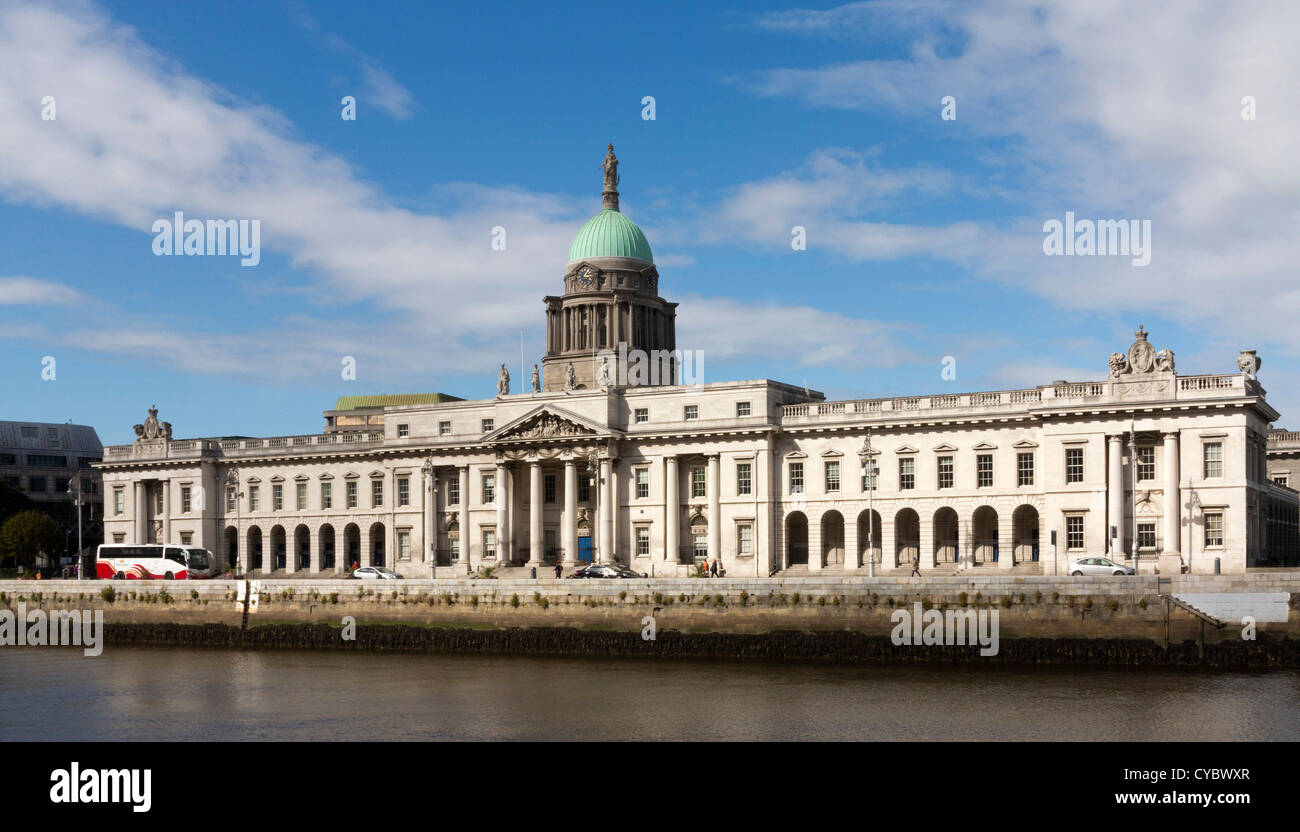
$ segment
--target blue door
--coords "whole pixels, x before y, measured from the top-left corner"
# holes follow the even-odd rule
[[[592,561],[592,540],[590,536],[578,537],[578,558],[580,562],[589,563]]]

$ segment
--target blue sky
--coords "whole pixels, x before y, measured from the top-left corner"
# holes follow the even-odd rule
[[[1238,349],[1255,347],[1265,359],[1261,378],[1285,423],[1294,409],[1300,302],[1291,242],[1300,230],[1296,58],[1285,33],[1300,30],[1294,5],[1169,3],[891,2],[838,5],[652,3],[631,11],[620,4],[222,3],[0,4],[0,417],[93,424],[106,443],[125,442],[152,403],[180,436],[313,433],[337,394],[436,390],[464,397],[492,396],[499,362],[518,376],[520,332],[530,364],[541,358],[543,295],[559,293],[570,238],[598,208],[604,144],[614,142],[621,164],[623,210],[646,230],[661,271],[661,292],[679,304],[679,346],[704,350],[706,381],[767,377],[806,385],[838,398],[1010,388],[1105,377],[1107,355],[1126,349],[1141,323],[1157,348],[1172,347],[1181,373],[1233,373]],[[259,218],[263,259],[253,268],[234,258],[153,256],[151,223],[180,209],[193,218]],[[1125,257],[1045,257],[1041,224],[1070,210],[1082,217],[1152,221],[1152,263],[1137,268]],[[790,249],[791,226],[807,228],[807,251]],[[342,96],[357,97],[357,120],[340,119]],[[340,378],[341,356],[356,356],[357,380]],[[506,227],[507,251],[491,250],[491,227]],[[956,120],[939,117],[945,95],[956,98]],[[955,381],[939,375],[946,355],[958,361]],[[1258,101],[1255,120],[1240,117],[1245,95]],[[57,118],[41,119],[43,97],[55,97]],[[656,98],[656,119],[641,118],[645,95]],[[46,355],[57,361],[54,380],[41,378]]]

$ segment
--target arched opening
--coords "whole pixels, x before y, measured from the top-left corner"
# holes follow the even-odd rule
[[[332,570],[336,567],[335,544],[335,532],[332,526],[327,524],[320,529],[319,536],[321,570]]]
[[[1013,515],[1013,534],[1015,561],[1023,563],[1039,561],[1039,514],[1035,507],[1028,505],[1022,505],[1016,509]]]
[[[276,524],[271,531],[271,548],[272,558],[265,571],[286,569],[287,542],[285,528]]]
[[[250,560],[248,567],[248,571],[260,570],[263,568],[263,542],[260,527],[255,526],[248,529],[248,547]]]
[[[360,530],[356,524],[350,523],[345,527],[344,538],[344,551],[345,561],[344,568],[350,570],[360,566]]]
[[[786,519],[786,549],[787,565],[808,564],[808,525],[806,516],[801,512],[793,512]]]
[[[224,532],[224,543],[223,554],[227,568],[232,572],[238,571],[238,556],[239,552],[238,537],[238,531],[234,526],[228,526]]]
[[[870,560],[879,564],[882,560],[882,544],[881,517],[878,511],[872,510],[860,512],[858,519],[858,538],[861,555],[861,563],[865,565],[868,561],[868,552],[870,552]],[[868,514],[871,518],[870,526],[868,522]]]
[[[375,523],[370,528],[371,565],[376,566],[386,566],[385,559],[385,526],[381,523]]]
[[[904,508],[897,513],[895,519],[896,551],[896,565],[900,567],[909,567],[919,559],[919,536],[920,526],[918,513],[914,509]]]
[[[960,555],[959,538],[959,519],[957,513],[953,508],[945,506],[938,509],[933,517],[935,557],[936,564],[955,564],[959,562]]]
[[[295,551],[297,559],[295,565],[296,570],[310,570],[310,532],[307,526],[303,525],[299,525],[295,531]]]
[[[843,568],[845,560],[844,533],[844,520],[840,512],[832,510],[823,514],[821,522],[822,550],[822,562],[823,566]]]
[[[998,521],[997,512],[990,506],[980,506],[974,513],[972,519],[972,537],[974,560],[975,565],[996,563],[999,557],[998,538]]]

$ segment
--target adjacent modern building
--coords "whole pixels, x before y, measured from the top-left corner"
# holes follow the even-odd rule
[[[85,505],[94,505],[94,516],[98,518],[102,495],[100,488],[100,474],[92,466],[102,459],[103,447],[94,427],[64,423],[0,421],[0,479],[35,501],[47,503],[69,501],[69,492],[80,485]]]
[[[1140,327],[1126,351],[1098,357],[1099,379],[1019,389],[826,402],[822,393],[768,380],[683,384],[673,304],[660,297],[652,249],[641,230],[619,211],[617,161],[611,148],[606,158],[602,210],[578,233],[563,271],[560,294],[545,297],[546,350],[525,391],[513,393],[503,365],[494,398],[464,401],[440,394],[344,397],[328,412],[322,433],[299,436],[174,439],[154,408],[132,444],[105,449],[106,541],[196,543],[244,569],[264,573],[340,572],[352,565],[386,565],[410,575],[461,575],[486,567],[530,567],[614,560],[653,575],[684,575],[697,563],[717,558],[731,575],[842,571],[853,574],[948,573],[970,570],[1057,574],[1076,558],[1109,557],[1148,572],[1240,573],[1252,566],[1281,565],[1295,548],[1297,492],[1271,481],[1265,459],[1270,424],[1278,418],[1255,374],[1261,363],[1252,350],[1224,358],[1234,372],[1187,375],[1176,372],[1172,350],[1157,350]]]

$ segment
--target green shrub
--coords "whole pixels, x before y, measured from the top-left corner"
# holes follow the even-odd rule
[[[959,604],[964,607],[968,605],[968,593],[964,591],[959,594]]]
[[[741,605],[746,606],[748,601],[750,597],[748,592],[744,590],[740,594]]]
[[[1113,612],[1117,611],[1119,606],[1118,601],[1114,600],[1111,600],[1108,605],[1109,609]]]
[[[107,603],[113,603],[116,596],[116,592],[114,587],[110,585],[111,586],[106,586],[101,589],[100,594],[101,598]]]
[[[338,604],[338,597],[339,597],[337,592],[331,592],[328,598],[330,604]]]
[[[1054,591],[1052,596],[1052,600],[1054,604],[1059,603],[1059,599],[1060,595],[1059,591]]]
[[[1088,609],[1091,609],[1093,605],[1093,599],[1090,597],[1086,599],[1084,606]]]
[[[817,600],[818,606],[824,607],[826,603],[825,596],[819,596]]]
[[[1144,598],[1138,602],[1138,606],[1145,611],[1148,607],[1148,601]]]
[[[1024,605],[1026,601],[1026,595],[1023,593],[1019,593],[1018,600],[1020,605]]]
[[[724,596],[720,594],[716,594],[714,597],[714,601],[715,605],[720,607],[725,605],[725,601]]]
[[[653,599],[655,604],[663,604],[663,596],[661,592],[655,592],[653,595]]]
[[[1035,595],[1035,604],[1040,604],[1042,599],[1042,595],[1041,591],[1037,591]]]
[[[792,600],[792,603],[796,605],[800,604],[801,600],[801,597],[800,593],[796,592],[791,596]]]
[[[542,609],[548,609],[550,605],[549,599],[542,597],[539,603]]]
[[[627,596],[627,591],[622,589],[619,593],[619,599],[622,600],[626,600]]]
[[[520,602],[518,598],[517,593],[516,595],[512,595],[511,599],[510,604],[512,608],[517,608],[520,606]]]
[[[1009,608],[1012,604],[1012,599],[1010,596],[1006,596],[1001,599],[1001,604],[1003,608]]]

